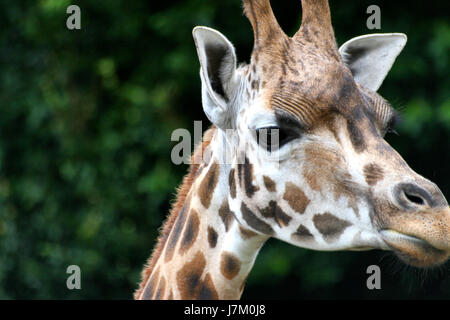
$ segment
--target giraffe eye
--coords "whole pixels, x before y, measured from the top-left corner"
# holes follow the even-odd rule
[[[277,127],[268,127],[264,128],[256,129],[256,139],[259,146],[263,148],[269,152],[276,151],[288,142],[296,138],[296,136],[294,132],[290,130]]]

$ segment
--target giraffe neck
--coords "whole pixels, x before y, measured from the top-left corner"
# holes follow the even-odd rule
[[[141,290],[137,294],[138,299],[239,299],[243,291],[245,281],[253,265],[259,250],[267,238],[244,228],[240,225],[229,208],[229,183],[230,165],[220,164],[219,150],[224,138],[216,129],[206,152],[211,151],[211,157],[199,167],[183,205],[170,231],[167,235],[159,256],[147,278],[141,286]]]

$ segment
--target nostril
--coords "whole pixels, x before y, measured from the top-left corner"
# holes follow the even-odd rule
[[[408,193],[409,192],[404,192],[405,197],[411,202],[417,205],[421,205],[421,206],[425,205],[425,201],[420,197],[416,195]]]
[[[432,207],[435,201],[434,201],[432,196],[429,191],[416,184],[410,183],[400,183],[395,188],[395,197],[399,205],[406,209],[412,209],[417,207],[428,206]]]

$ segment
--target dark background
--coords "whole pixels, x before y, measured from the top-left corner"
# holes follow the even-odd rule
[[[193,120],[204,120],[204,131],[208,123],[201,106],[199,67],[191,32],[195,25],[205,25],[218,29],[233,42],[240,62],[248,62],[253,43],[253,35],[239,0],[217,1],[194,0],[176,1],[120,0],[102,1],[41,0],[37,1],[0,1],[0,299],[130,299],[140,279],[140,272],[153,247],[160,226],[170,207],[176,187],[187,170],[185,165],[172,165],[170,133],[177,128],[193,129]],[[408,35],[408,42],[379,92],[401,111],[403,120],[397,128],[398,135],[388,134],[387,139],[416,171],[437,183],[448,198],[450,191],[450,94],[450,34],[448,1],[355,1],[331,0],[330,6],[339,45],[357,35],[376,32],[402,32]],[[430,270],[420,270],[404,266],[390,253],[378,251],[360,252],[313,252],[272,240],[261,250],[242,299],[365,298],[450,298],[449,264]],[[291,36],[300,24],[301,9],[299,0],[273,1],[274,10],[283,29]],[[372,264],[380,265],[382,272],[382,291],[366,289],[366,267]],[[74,3],[81,7],[81,31],[69,31],[66,27],[66,7]],[[82,290],[68,290],[66,268],[74,263],[82,269]],[[382,30],[368,30],[366,9],[372,3],[381,7]]]

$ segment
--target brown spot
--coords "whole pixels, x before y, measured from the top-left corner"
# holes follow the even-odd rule
[[[241,236],[244,240],[255,236],[258,234],[248,229],[244,228],[240,226],[239,227],[239,231],[241,235]]]
[[[270,201],[267,207],[263,209],[259,209],[263,217],[267,218],[271,218],[275,220],[280,227],[283,226],[287,226],[292,218],[286,214],[277,204],[274,200]]]
[[[313,219],[314,224],[317,229],[323,236],[325,240],[329,242],[339,238],[339,236],[343,233],[345,229],[352,224],[347,221],[339,218],[333,215],[328,212],[321,214],[316,214]]]
[[[214,248],[215,247],[217,243],[218,235],[214,228],[210,226],[208,226],[208,241],[210,248]]]
[[[192,209],[189,215],[189,216],[186,227],[185,227],[182,240],[181,242],[180,249],[181,254],[185,253],[193,244],[195,241],[198,235],[200,222],[198,215],[196,211]]]
[[[302,241],[308,241],[313,239],[313,235],[311,233],[305,226],[301,225],[300,225],[296,231],[291,236],[293,240]]]
[[[213,193],[218,181],[219,171],[218,173],[219,168],[216,162],[215,163],[214,161],[209,170],[203,179],[199,187],[198,193],[200,200],[202,204],[205,208],[209,208],[211,200]]]
[[[233,220],[233,215],[229,207],[228,201],[225,201],[219,209],[219,211],[218,213],[222,220],[225,226],[225,230],[228,231],[231,224]]]
[[[361,119],[363,118],[363,114],[362,107],[357,107],[352,110],[351,114],[346,122],[347,126],[347,130],[352,144],[356,152],[360,153],[365,150],[367,146],[361,129]]]
[[[231,253],[227,252],[223,252],[221,256],[221,260],[220,269],[224,277],[230,280],[232,279],[239,273],[241,264],[240,260],[235,256]]]
[[[156,288],[157,280],[159,277],[159,268],[157,268],[152,274],[148,280],[148,281],[144,289],[143,290],[142,298],[140,298],[144,300],[148,300],[152,299],[153,296]]]
[[[167,244],[165,248],[165,261],[166,263],[170,261],[172,259],[175,247],[179,238],[180,238],[182,230],[183,225],[184,226],[187,214],[186,215],[187,207],[186,209],[187,203],[181,210],[173,227],[170,233],[170,235]]]
[[[205,278],[200,287],[198,295],[198,299],[201,300],[218,300],[219,298],[218,294],[215,288],[211,275],[209,274],[210,273],[206,274]]]
[[[247,223],[250,227],[264,234],[271,235],[274,233],[274,232],[271,226],[257,217],[243,202],[241,205],[241,210],[243,218]]]
[[[291,208],[295,211],[301,214],[303,214],[305,211],[310,201],[303,191],[298,187],[294,184],[290,182],[286,182],[285,192],[283,196],[283,199],[287,201]]]
[[[264,175],[263,178],[264,184],[266,188],[269,192],[275,192],[276,190],[276,185],[274,181],[269,177]]]
[[[154,300],[161,300],[163,298],[165,291],[165,286],[166,282],[164,276],[162,276],[159,282],[158,288],[155,295]]]
[[[230,195],[233,199],[236,197],[236,192],[235,175],[235,170],[233,167],[230,171],[229,175],[229,179]]]
[[[253,177],[253,164],[250,164],[248,159],[249,158],[245,157],[244,164],[238,164],[238,175],[239,181],[242,186],[243,183],[246,194],[250,199],[254,194],[255,192],[259,190],[259,187],[253,185],[252,181]]]
[[[364,166],[363,170],[365,177],[365,179],[368,185],[373,186],[379,181],[383,179],[383,169],[378,165],[374,163],[371,163]]]
[[[206,264],[206,260],[204,255],[199,251],[198,251],[192,260],[184,265],[177,273],[177,283],[180,294],[182,300],[189,300],[196,299],[200,288],[202,284],[201,277],[205,268]]]
[[[350,176],[346,170],[345,163],[341,154],[331,148],[327,148],[317,143],[312,143],[305,148],[305,157],[303,174],[307,182],[311,189],[318,191],[328,186],[332,187],[338,193],[342,193],[344,188],[348,189],[345,184]]]

